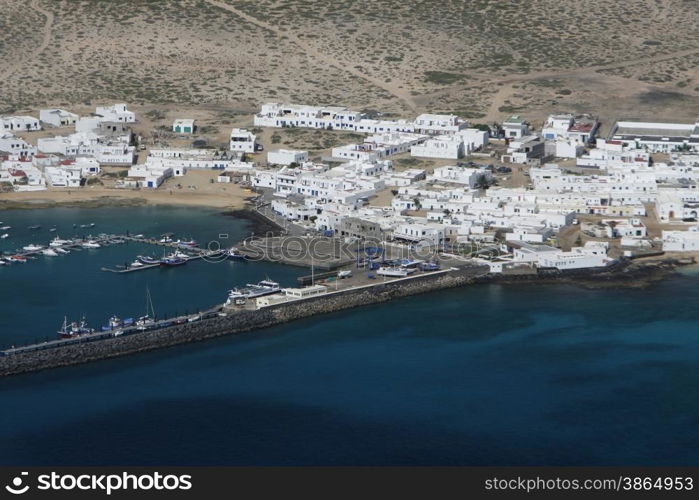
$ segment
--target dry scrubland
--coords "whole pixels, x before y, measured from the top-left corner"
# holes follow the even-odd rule
[[[27,110],[48,104],[65,106],[116,100],[168,109],[204,108],[247,113],[266,100],[344,104],[363,109],[378,109],[407,117],[418,111],[454,112],[477,121],[491,121],[517,111],[537,121],[553,109],[595,112],[608,122],[618,117],[694,119],[699,112],[699,3],[695,0],[650,0],[562,2],[558,0],[531,0],[526,2],[478,0],[455,1],[341,0],[167,0],[3,0],[0,21],[0,72],[5,80],[0,97],[0,112]]]

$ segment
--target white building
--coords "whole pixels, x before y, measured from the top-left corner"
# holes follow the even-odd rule
[[[128,110],[126,104],[118,103],[111,106],[105,107],[96,107],[95,115],[96,115],[102,119],[101,121],[131,123],[136,123],[136,118],[135,113]]]
[[[175,119],[172,126],[172,130],[174,133],[185,134],[190,134],[194,133],[195,129],[195,119]]]
[[[4,131],[7,132],[18,132],[37,131],[41,130],[40,120],[30,116],[26,116],[8,116],[0,117],[0,132]]]
[[[74,125],[79,117],[77,114],[62,109],[54,108],[49,109],[44,109],[40,110],[40,121],[56,127]]]
[[[530,134],[529,124],[523,120],[520,116],[514,115],[505,120],[502,125],[506,138],[511,139],[519,139],[526,136]]]
[[[448,133],[453,134],[467,127],[469,123],[461,120],[455,115],[429,114],[421,114],[414,120],[414,128],[417,133],[428,134],[443,134]]]
[[[238,151],[246,153],[255,153],[257,146],[256,135],[245,129],[234,128],[231,132],[230,139],[230,145],[229,147],[231,151]]]
[[[13,135],[13,134],[0,131],[0,152],[19,155],[25,157],[32,157],[36,152],[36,148],[30,145],[22,139]]]
[[[403,133],[385,133],[368,136],[362,144],[350,144],[338,147],[332,149],[332,158],[348,160],[360,160],[366,162],[370,162],[386,158],[393,155],[408,152],[416,145],[421,143],[427,139],[427,136],[423,135]]]
[[[322,107],[318,106],[300,105],[277,103],[267,103],[262,105],[261,111],[254,116],[254,125],[262,127],[297,127],[323,129],[346,129],[355,130],[355,122],[363,118],[362,114],[340,106]]]
[[[583,145],[591,141],[594,137],[599,127],[599,122],[595,119],[582,118],[578,120],[571,114],[554,114],[549,116],[544,125],[542,131],[542,135],[545,140],[561,140],[578,144]]]
[[[428,139],[424,142],[416,145],[411,148],[411,156],[416,157],[440,158],[445,159],[456,159],[461,158],[464,154],[464,141],[460,136],[454,135],[441,135]]]
[[[667,252],[699,251],[699,226],[692,226],[686,231],[662,231],[662,236],[663,250]]]
[[[610,134],[610,138],[628,143],[637,148],[643,148],[653,152],[669,152],[681,150],[699,151],[699,119],[697,122],[688,124],[648,122],[622,121],[615,123]]]
[[[269,151],[267,155],[267,164],[285,165],[289,165],[293,163],[301,164],[302,163],[308,161],[308,151],[295,150],[277,149],[279,150]]]

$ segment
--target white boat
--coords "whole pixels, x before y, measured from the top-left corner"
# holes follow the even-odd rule
[[[5,239],[9,237],[9,234],[7,233],[3,233],[0,237],[1,239]]]
[[[8,225],[0,227],[0,230],[7,230],[11,229],[11,226]]]
[[[42,254],[46,256],[56,256],[60,255],[54,250],[55,249],[50,248],[42,250]]]
[[[380,267],[376,272],[377,276],[378,275],[393,277],[405,277],[409,274],[408,270],[398,267]]]
[[[143,267],[145,264],[139,260],[137,259],[127,266],[130,268],[136,268]]]
[[[169,237],[169,236],[165,236],[159,240],[159,243],[169,243],[173,242],[172,238]]]
[[[0,265],[9,265],[7,264],[9,263],[4,260],[0,259]]]
[[[25,247],[24,245],[23,250],[32,252],[34,251],[38,251],[43,249],[43,247],[38,245],[31,244],[26,246]]]
[[[65,240],[61,239],[57,236],[50,242],[49,246],[52,247],[57,247],[71,244],[74,243],[70,240]]]
[[[68,254],[71,252],[67,250],[59,247],[54,249],[57,253],[62,254]]]
[[[98,243],[94,241],[87,241],[82,243],[82,247],[87,248],[101,248],[101,245]]]

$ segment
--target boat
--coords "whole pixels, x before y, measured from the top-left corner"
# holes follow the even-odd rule
[[[247,260],[247,256],[239,252],[239,250],[235,247],[231,247],[227,252],[227,256],[229,259],[236,260]]]
[[[145,264],[139,260],[138,261],[138,258],[128,265],[128,268],[133,269],[131,268],[136,268],[143,267]]]
[[[0,230],[7,230],[11,229],[11,226],[7,225],[3,226],[2,227],[1,225]]]
[[[179,257],[171,256],[166,257],[160,260],[160,265],[168,267],[172,267],[186,264],[187,263],[187,259]]]
[[[249,299],[268,295],[277,293],[281,291],[279,284],[270,280],[263,280],[255,284],[248,284],[244,287],[240,288],[236,288],[229,291],[229,297],[226,304],[229,305],[240,299]]]
[[[62,326],[58,332],[58,337],[62,339],[71,338],[78,336],[87,334],[94,333],[94,329],[88,328],[84,316],[80,322],[73,322],[68,325],[67,321],[67,317],[64,317],[64,321]]]
[[[405,277],[409,274],[409,270],[404,268],[396,267],[380,267],[376,272],[377,276],[378,275],[393,277]]]
[[[137,255],[137,260],[144,264],[150,265],[153,264],[159,264],[161,259],[156,258],[147,256],[143,256],[139,255],[138,257]]]
[[[435,271],[440,269],[440,264],[432,261],[421,263],[419,267],[424,271]]]
[[[8,265],[10,264],[6,261],[2,259],[0,259],[0,265]]]
[[[9,234],[7,233],[3,233],[0,237],[1,239],[5,239],[9,237]]]
[[[71,252],[67,250],[59,247],[58,247],[54,249],[57,253],[62,254],[68,254]]]
[[[136,239],[143,239],[144,237],[144,235],[139,233],[140,234],[133,235],[132,237]]]
[[[90,241],[83,242],[82,245],[83,248],[99,248],[102,246],[98,243],[90,240]]]
[[[114,315],[109,318],[108,325],[105,325],[101,327],[102,331],[110,331],[114,330],[123,326],[123,324],[122,320],[115,315]]]
[[[95,227],[95,223],[91,223],[89,224],[82,224],[81,223],[80,228],[88,228]]]
[[[172,238],[170,236],[164,235],[159,241],[159,243],[169,243],[173,242]]]
[[[56,256],[60,255],[54,250],[55,249],[50,248],[42,250],[42,254],[46,256]]]
[[[33,226],[28,226],[27,229],[32,230],[37,230],[41,228],[41,226],[39,225],[31,225]]]
[[[31,252],[38,251],[43,249],[43,247],[38,245],[32,244],[26,246],[25,247],[24,245],[23,250]]]
[[[198,246],[197,242],[193,240],[185,241],[181,241],[179,240],[176,242],[178,246],[189,248]]]
[[[64,240],[59,238],[61,237],[56,236],[49,244],[50,247],[57,247],[71,244],[74,243],[70,240]]]
[[[10,262],[25,263],[27,262],[27,258],[23,256],[19,255],[12,255],[8,257],[5,258]]]
[[[136,320],[135,324],[138,330],[144,330],[152,328],[155,324],[155,314],[149,287],[146,287],[146,294],[145,315],[140,317]]]
[[[53,227],[49,229],[50,232],[54,232],[58,229],[55,227]]]

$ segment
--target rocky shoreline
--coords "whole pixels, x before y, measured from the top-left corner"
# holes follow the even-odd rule
[[[283,228],[276,223],[265,217],[252,208],[250,207],[222,212],[222,215],[228,216],[244,220],[249,224],[251,230],[255,236],[263,237],[266,236],[278,236],[282,234]]]

